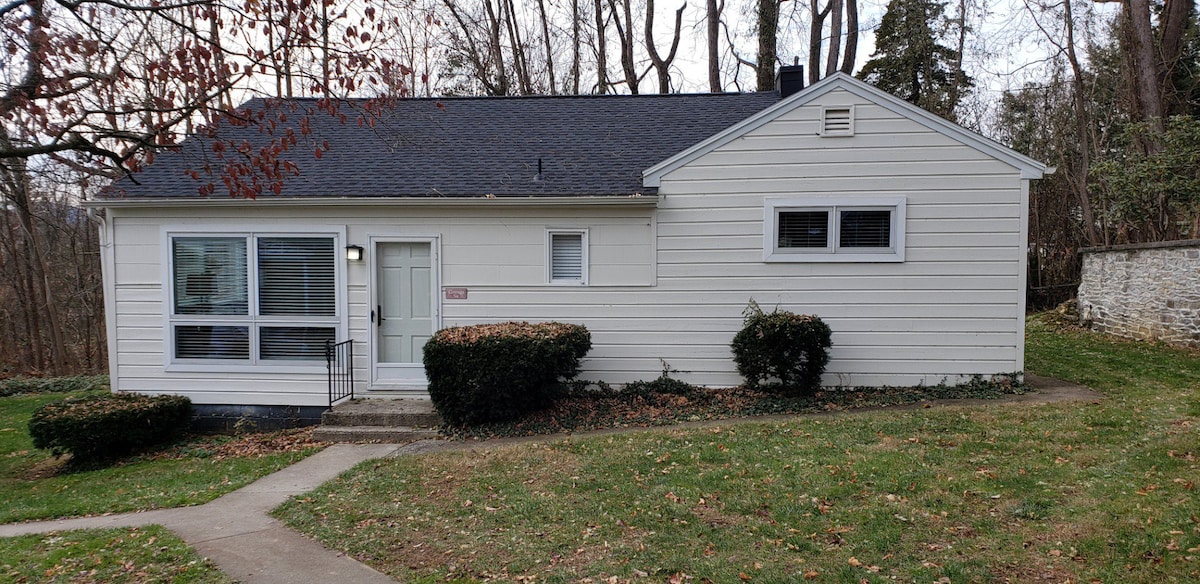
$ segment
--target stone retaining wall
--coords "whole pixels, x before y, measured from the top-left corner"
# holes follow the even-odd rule
[[[1150,339],[1200,346],[1200,239],[1161,243],[1124,245],[1083,249],[1082,280],[1078,292],[1078,309],[1081,323],[1095,330],[1129,338]]]

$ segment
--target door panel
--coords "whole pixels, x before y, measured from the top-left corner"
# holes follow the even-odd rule
[[[376,324],[376,378],[385,382],[425,382],[422,364],[422,350],[425,343],[432,335],[434,328],[434,310],[432,292],[434,269],[432,262],[431,244],[427,242],[381,242],[376,245],[376,301],[379,320]]]

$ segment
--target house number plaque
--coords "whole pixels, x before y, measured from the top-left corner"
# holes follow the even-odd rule
[[[444,298],[449,300],[458,299],[468,299],[468,288],[444,288]]]

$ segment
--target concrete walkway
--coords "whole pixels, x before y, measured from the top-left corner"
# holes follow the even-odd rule
[[[267,514],[290,497],[307,493],[362,461],[390,456],[413,455],[440,451],[491,448],[533,441],[546,442],[568,436],[564,434],[465,442],[426,440],[405,444],[335,444],[304,460],[206,504],[198,506],[92,517],[0,525],[0,537],[80,529],[130,527],[157,524],[168,528],[233,579],[250,584],[393,583],[389,577],[357,561],[286,528],[282,523]],[[1099,400],[1103,396],[1085,387],[1049,378],[1026,375],[1027,382],[1038,391],[994,400],[947,400],[870,409],[905,409],[917,407],[992,404],[1019,402],[1034,403]],[[684,423],[683,428],[744,421],[768,421],[794,419],[806,415],[782,415],[741,419]],[[573,434],[577,437],[648,430],[644,428],[626,428]],[[858,410],[849,410],[834,415],[851,415]]]
[[[229,576],[239,582],[273,584],[325,584],[330,582],[365,583],[393,583],[386,575],[286,528],[281,522],[266,514],[290,497],[308,492],[362,461],[392,455],[403,449],[401,445],[365,445],[335,444],[308,458],[204,505],[133,513],[17,524],[0,525],[0,537],[78,529],[127,527],[157,524],[170,529]]]

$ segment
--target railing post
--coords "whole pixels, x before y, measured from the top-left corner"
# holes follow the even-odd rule
[[[332,408],[334,397],[333,399],[334,389],[334,364],[333,345],[331,341],[327,340],[325,342],[325,352],[327,365],[328,399],[329,407]]]

